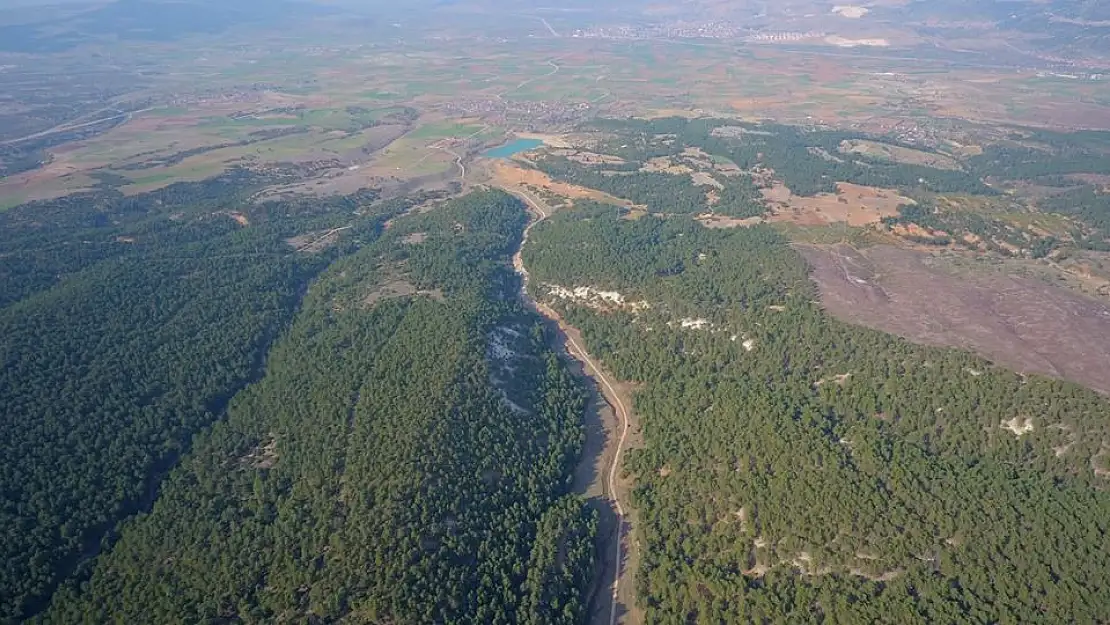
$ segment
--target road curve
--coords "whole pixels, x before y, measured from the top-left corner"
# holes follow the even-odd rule
[[[612,596],[610,618],[610,625],[615,625],[616,621],[624,537],[625,513],[617,492],[616,481],[623,453],[631,426],[630,415],[612,382],[583,347],[568,333],[564,332],[569,354],[585,364],[607,392],[606,398],[614,408],[622,425],[621,432],[608,472],[607,485],[608,496],[614,507],[617,517],[617,534],[615,542],[614,577],[612,584]],[[537,217],[531,220],[524,230],[520,246],[513,259],[513,267],[522,278],[521,295],[522,299],[541,314],[558,324],[564,325],[559,315],[549,308],[532,299],[527,293],[528,273],[523,263],[522,253],[532,228],[549,216],[544,206],[525,191],[520,189],[507,189],[510,193],[523,200],[534,210]]]

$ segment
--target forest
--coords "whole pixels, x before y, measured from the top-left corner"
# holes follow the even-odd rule
[[[97,558],[89,578],[66,584],[35,623],[216,623],[393,622],[574,624],[581,622],[592,577],[597,518],[567,489],[582,446],[585,393],[551,350],[548,330],[517,301],[519,283],[508,262],[519,241],[527,217],[520,202],[501,192],[478,192],[442,203],[432,212],[397,218],[378,240],[332,262],[309,286],[295,318],[268,355],[265,375],[232,398],[225,417],[196,437],[190,451],[166,479],[152,510],[123,523],[114,547]]]
[[[794,194],[808,196],[820,193],[836,193],[838,182],[897,189],[909,194],[964,193],[994,195],[998,192],[983,183],[974,171],[952,170],[890,161],[859,154],[840,154],[843,141],[875,138],[865,134],[770,124],[747,124],[717,119],[666,118],[651,120],[600,120],[587,127],[598,136],[596,151],[620,159],[621,163],[585,162],[561,155],[543,155],[535,161],[538,168],[554,178],[607,193],[645,207],[649,212],[668,215],[709,213],[740,218],[759,216],[767,210],[759,188],[770,186],[769,180],[760,178],[760,171],[784,183]],[[651,166],[659,159],[686,167],[686,163],[699,164],[703,175],[713,170],[705,170],[705,159],[715,164],[728,163],[736,173],[715,175],[711,187],[694,182],[677,167],[663,172]]]
[[[984,147],[981,154],[961,159],[956,169],[941,169],[841,151],[844,142],[865,140],[924,153],[940,154],[887,137],[856,132],[712,119],[667,118],[650,120],[601,119],[583,128],[596,137],[592,149],[622,162],[586,162],[559,155],[544,155],[537,159],[536,166],[553,178],[599,190],[635,203],[658,215],[713,214],[743,218],[761,215],[768,209],[760,191],[779,181],[798,196],[835,193],[840,182],[897,190],[917,203],[901,206],[899,215],[882,218],[887,226],[912,224],[947,235],[905,235],[906,240],[933,246],[967,245],[966,237],[978,241],[973,245],[999,255],[1043,258],[1066,246],[1099,251],[1110,251],[1110,194],[1091,181],[1110,170],[1110,140],[1107,133],[1090,131],[1070,133],[1024,130]],[[1065,233],[1033,233],[987,211],[942,209],[938,200],[948,194],[996,198],[1032,184],[1048,190],[1023,202],[1012,202],[1009,211],[1045,211],[1071,217],[1074,225]],[[709,191],[677,170],[659,171],[650,167],[656,158],[678,166],[698,165],[699,157],[734,167],[732,174],[715,171],[717,186]],[[715,172],[701,163],[701,173]]]
[[[1071,174],[1110,174],[1110,133],[1103,131],[1084,131],[1067,133],[1043,130],[1013,132],[1002,141],[987,146],[982,153],[969,159],[972,169],[985,176],[989,175],[1008,180],[1036,180],[1041,182],[1055,183],[1065,180],[1064,176]]]
[[[935,246],[963,245],[976,247],[1003,256],[1014,256],[1022,253],[1033,259],[1044,258],[1061,246],[1061,241],[1054,235],[1034,234],[994,216],[973,211],[941,210],[931,198],[923,198],[912,205],[901,206],[898,216],[884,217],[881,222],[887,226],[902,225],[906,226],[915,225],[933,232],[928,235],[904,235],[905,239],[918,243]],[[1073,232],[1071,239],[1083,247],[1096,247],[1099,241],[1082,232]]]
[[[997,623],[1103,622],[1109,619],[1110,495],[1106,488],[1107,399],[1072,383],[1011,373],[966,352],[917,346],[895,337],[838,322],[818,308],[805,261],[768,227],[710,230],[685,216],[625,218],[623,208],[578,202],[574,211],[559,213],[533,229],[525,255],[535,296],[550,303],[583,332],[589,350],[619,378],[636,385],[635,408],[646,441],[624,464],[634,479],[643,557],[636,588],[648,623],[988,622]],[[612,290],[638,306],[602,306],[551,295],[551,285]]]
[[[520,283],[510,264],[528,219],[522,203],[499,191],[385,197],[372,188],[344,196],[256,200],[258,190],[297,176],[277,167],[265,174],[237,168],[215,178],[128,197],[108,174],[91,191],[0,212],[0,384],[0,623],[582,623],[595,590],[597,516],[569,487],[584,441],[585,391],[556,354],[554,332],[518,301]],[[599,151],[623,161],[600,165],[549,154],[535,164],[552,176],[630,200],[648,211],[581,200],[534,227],[524,257],[532,295],[560,311],[615,376],[632,384],[645,444],[626,455],[642,557],[635,587],[648,623],[925,622],[1110,622],[1110,526],[1108,400],[1072,383],[1016,374],[963,351],[930,348],[836,321],[821,310],[803,258],[771,226],[710,230],[694,219],[705,212],[749,218],[765,211],[761,190],[770,175],[803,196],[832,191],[840,181],[898,189],[919,201],[886,220],[1005,242],[1036,258],[1051,254],[1061,243],[1047,234],[1036,239],[990,214],[939,210],[941,193],[1000,195],[984,178],[1026,175],[1056,185],[1041,207],[1075,217],[1077,245],[1106,250],[1110,206],[1096,189],[1067,178],[1085,157],[1100,168],[1103,135],[1018,137],[950,171],[839,152],[842,141],[881,138],[824,129],[675,118],[594,122]],[[563,295],[582,285],[622,294],[604,305]],[[1068,156],[1052,167],[1034,139]],[[712,171],[712,185],[691,175]]]
[[[697,148],[708,154],[726,159],[745,172],[760,167],[773,171],[795,194],[808,196],[823,192],[835,192],[837,181],[872,186],[947,192],[976,193],[990,195],[996,193],[972,173],[889,161],[858,154],[838,154],[843,141],[859,139],[881,139],[890,144],[890,138],[879,138],[861,133],[771,124],[755,124],[708,118],[664,118],[652,120],[600,120],[593,125],[596,131],[614,136],[597,148],[600,152],[636,162],[655,157],[679,153],[688,148]]]
[[[81,575],[93,555],[111,544],[116,523],[150,504],[162,477],[188,449],[193,435],[216,420],[231,396],[261,372],[269,346],[289,321],[309,280],[331,261],[376,238],[385,219],[409,207],[417,198],[375,202],[373,191],[324,201],[291,200],[258,204],[243,203],[242,213],[229,214],[226,203],[252,190],[243,172],[206,182],[176,185],[155,193],[126,198],[112,192],[27,205],[0,214],[0,294],[0,397],[5,398],[0,430],[0,555],[0,623],[40,610],[53,589],[70,574]],[[286,240],[291,236],[341,225],[350,224],[346,239],[319,254],[298,253]]]

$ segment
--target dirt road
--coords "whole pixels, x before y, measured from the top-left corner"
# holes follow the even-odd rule
[[[525,229],[520,247],[513,258],[514,269],[522,278],[521,296],[526,305],[556,324],[559,330],[559,335],[569,355],[581,364],[583,374],[591,379],[615,417],[610,437],[602,429],[588,423],[587,431],[596,430],[591,434],[604,438],[604,443],[597,451],[597,457],[608,462],[605,472],[604,495],[611,507],[612,519],[602,519],[602,532],[608,525],[611,560],[604,558],[599,563],[599,573],[603,574],[612,569],[611,597],[595,596],[590,610],[592,623],[615,625],[619,616],[633,614],[631,570],[622,564],[627,555],[625,542],[630,534],[630,523],[621,499],[618,480],[621,463],[631,428],[631,415],[616,385],[586,350],[578,330],[566,324],[559,314],[547,306],[534,300],[527,294],[528,272],[523,262],[522,253],[533,227],[548,217],[551,211],[546,205],[523,188],[504,188],[522,200],[532,209],[534,218]],[[608,602],[608,615],[597,608]],[[585,485],[578,484],[586,495]]]

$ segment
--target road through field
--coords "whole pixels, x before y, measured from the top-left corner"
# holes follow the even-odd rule
[[[67,132],[121,118],[125,118],[124,123],[131,120],[134,115],[154,110],[157,107],[150,107],[142,109],[128,112],[119,112],[118,114],[81,123],[60,124],[49,129],[17,138],[0,141],[0,146],[13,144],[28,140],[39,138],[63,132]]]
[[[605,483],[605,493],[615,513],[615,522],[612,534],[613,574],[609,614],[606,622],[610,625],[617,624],[619,608],[624,607],[623,614],[631,614],[631,583],[626,577],[629,571],[621,564],[626,556],[624,542],[628,535],[629,520],[622,504],[618,484],[619,471],[631,428],[631,416],[614,383],[589,354],[586,350],[576,330],[565,323],[561,316],[549,307],[531,298],[527,292],[528,272],[523,262],[522,253],[533,227],[548,217],[551,211],[547,206],[523,189],[513,188],[507,190],[525,202],[534,212],[534,217],[524,231],[520,247],[513,258],[514,269],[522,278],[521,297],[528,306],[553,322],[558,326],[568,354],[582,364],[584,374],[592,378],[605,400],[611,407],[616,417],[619,436],[606,436],[604,443],[609,449],[602,450],[600,457],[609,459]],[[604,560],[598,564],[601,572],[608,568]],[[622,603],[622,581],[625,596]]]

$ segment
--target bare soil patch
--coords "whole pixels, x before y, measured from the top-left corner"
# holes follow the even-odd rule
[[[444,294],[439,289],[427,290],[419,290],[411,283],[401,278],[385,281],[363,298],[363,305],[367,308],[371,308],[381,301],[389,299],[414,296],[425,296],[440,302],[445,300]]]
[[[516,136],[526,139],[534,139],[542,141],[545,145],[554,148],[568,149],[573,147],[574,143],[573,139],[565,136],[540,133],[520,132],[515,132]]]
[[[724,229],[742,227],[751,227],[759,224],[766,223],[766,219],[760,216],[745,218],[737,218],[713,214],[703,214],[696,218],[699,223],[708,228]]]
[[[869,13],[869,9],[861,6],[851,5],[838,5],[833,7],[832,11],[836,14],[849,19],[858,19],[863,17]]]
[[[249,218],[244,214],[240,212],[230,212],[226,214],[237,223],[241,226],[245,227],[250,225]]]
[[[639,171],[646,172],[654,172],[665,173],[675,175],[682,175],[691,173],[693,171],[689,166],[674,163],[670,157],[665,156],[653,158],[645,162]]]
[[[276,436],[271,433],[267,435],[267,440],[250,451],[247,455],[240,459],[240,463],[244,466],[256,469],[270,469],[275,466],[279,458]]]
[[[368,188],[384,188],[390,185],[390,172],[384,172],[373,164],[373,157],[405,134],[409,128],[398,125],[384,125],[366,130],[359,134],[366,142],[358,147],[339,154],[308,152],[302,157],[290,158],[290,162],[305,162],[312,163],[324,160],[333,164],[310,179],[268,188],[256,197],[256,202],[287,195],[313,195],[322,197],[336,195],[346,195]]]
[[[722,184],[715,179],[711,174],[704,172],[691,172],[691,178],[694,185],[701,186],[708,186],[719,190],[724,188]]]
[[[1110,306],[1034,279],[995,274],[955,274],[947,271],[928,253],[886,246],[858,250],[847,245],[798,247],[813,266],[812,276],[820,290],[822,304],[831,314],[846,321],[896,334],[920,343],[969,349],[1017,372],[1042,374],[1073,381],[1110,395]]]
[[[857,227],[879,223],[883,217],[897,216],[899,206],[916,203],[911,199],[900,195],[894,190],[837,182],[837,192],[820,194],[813,197],[796,196],[783,184],[777,183],[762,192],[770,211],[768,222],[788,222],[800,225],[819,225],[841,222]]]
[[[492,164],[490,170],[490,175],[495,186],[515,187],[526,186],[542,189],[553,194],[572,199],[584,199],[629,207],[634,206],[631,202],[596,190],[563,182],[555,181],[545,174],[537,170],[529,169],[507,162],[499,162]]]
[[[727,177],[742,175],[743,171],[736,164],[729,160],[722,157],[713,156],[706,153],[699,148],[685,148],[680,157],[681,161],[702,172],[708,173],[712,172],[721,174]]]
[[[851,48],[863,46],[868,47],[888,47],[890,44],[889,40],[882,38],[872,38],[852,39],[834,35],[825,37],[823,41],[830,45],[846,48]]]

